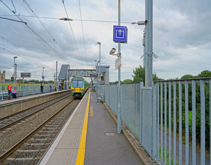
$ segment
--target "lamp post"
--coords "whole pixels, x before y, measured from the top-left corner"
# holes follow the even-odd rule
[[[101,84],[101,42],[97,42],[98,45],[99,43],[99,84]]]
[[[18,57],[17,56],[13,57],[14,59],[14,77],[13,75],[14,79],[14,86],[16,84],[17,70],[17,64],[15,64],[15,59]]]
[[[42,72],[43,83],[44,85],[44,71],[45,67],[43,67],[43,74]]]

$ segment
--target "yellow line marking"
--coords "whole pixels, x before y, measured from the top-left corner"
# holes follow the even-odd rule
[[[93,106],[91,106],[90,109],[89,115],[92,117],[93,116],[94,116],[93,110]]]
[[[78,150],[77,160],[76,161],[76,165],[83,165],[84,163],[85,154],[86,140],[87,131],[88,119],[89,108],[90,100],[90,92],[89,90],[89,95],[87,104],[86,111],[84,119],[83,127],[82,129],[80,142]]]
[[[90,110],[90,115],[91,117],[94,116],[93,110]]]

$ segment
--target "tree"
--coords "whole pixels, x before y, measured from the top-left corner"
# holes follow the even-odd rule
[[[133,82],[138,82],[142,81],[145,82],[145,68],[144,68],[140,65],[137,69],[136,67],[134,71],[133,69],[133,74],[135,75],[132,75],[133,78]]]
[[[183,76],[179,79],[190,79],[195,78],[195,76],[188,74],[187,74]]]
[[[155,73],[152,75],[153,81],[163,81],[164,79],[158,77],[156,73]]]
[[[140,68],[135,68],[135,70],[133,70],[134,75],[132,75],[133,79],[133,82],[141,82],[139,81],[145,82],[145,68],[142,68],[141,64],[139,67]],[[159,78],[155,72],[152,76],[153,81],[154,81],[165,80],[160,78]]]
[[[122,83],[132,83],[134,81],[130,79],[125,79]]]
[[[211,71],[207,70],[205,70],[201,72],[198,76],[200,78],[207,77],[211,77]]]

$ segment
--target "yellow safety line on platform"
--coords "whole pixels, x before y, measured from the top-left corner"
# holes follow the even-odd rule
[[[90,92],[89,90],[89,95],[86,109],[86,113],[85,114],[83,126],[81,136],[79,147],[78,152],[76,163],[76,165],[83,165],[84,163],[85,154],[86,140],[87,131],[88,119],[89,110],[90,98]]]

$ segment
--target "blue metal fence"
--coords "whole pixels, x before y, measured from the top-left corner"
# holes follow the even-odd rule
[[[26,96],[30,95],[39,94],[41,93],[40,85],[38,84],[32,84],[28,85],[25,85],[25,90],[24,95]],[[7,96],[8,94],[8,90],[7,88],[8,84],[1,84],[0,87],[0,98],[1,96],[0,100],[4,100]],[[17,97],[23,96],[23,86],[20,84],[16,85],[15,84],[17,95],[16,93]],[[44,85],[43,92],[45,93],[50,92],[50,85]],[[52,85],[51,91],[53,91],[53,87]]]
[[[143,83],[131,84],[121,84],[121,119],[124,123],[137,138],[140,142],[140,143],[154,160],[166,165],[176,164],[195,165],[201,164],[202,165],[210,165],[211,163],[210,159],[208,158],[210,149],[211,139],[211,129],[210,125],[211,121],[211,115],[210,111],[211,107],[211,78],[200,79],[176,80],[154,82],[153,88],[143,87]],[[117,85],[98,85],[99,94],[105,101],[113,111],[117,114],[117,100],[118,98]],[[153,105],[148,106],[149,102]]]
[[[204,79],[176,80],[172,81],[168,81],[156,82],[154,86],[157,91],[157,124],[157,156],[158,160],[164,164],[167,164],[167,159],[169,165],[179,163],[177,164],[194,165],[199,165],[197,164],[206,165],[211,164],[211,161],[206,157],[205,153],[209,153],[210,149],[210,133],[211,129],[210,125],[211,121],[211,115],[210,111],[211,107],[211,78],[206,78]]]

